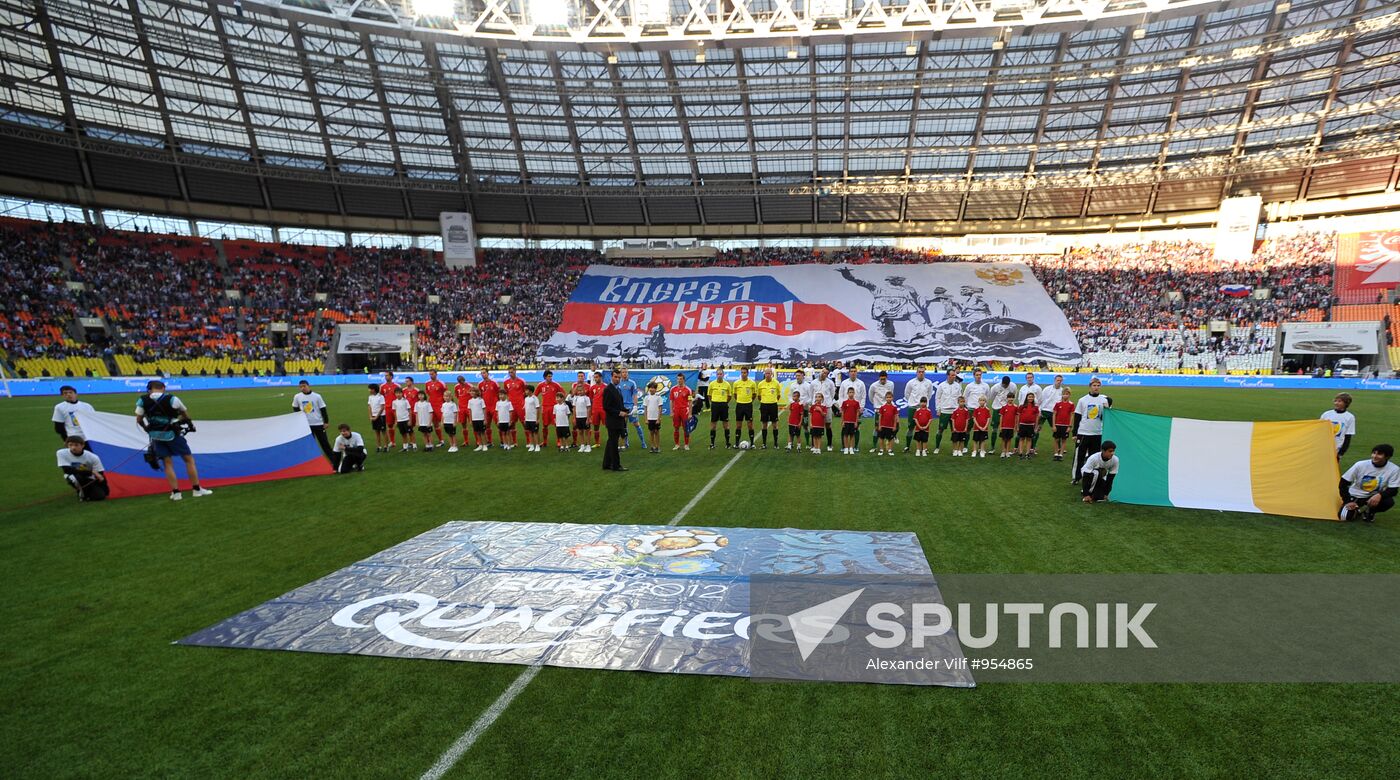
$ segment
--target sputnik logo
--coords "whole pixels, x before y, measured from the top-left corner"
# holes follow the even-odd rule
[[[865,589],[862,588],[789,615],[788,620],[802,660],[806,661],[810,655],[831,633],[835,626]]]

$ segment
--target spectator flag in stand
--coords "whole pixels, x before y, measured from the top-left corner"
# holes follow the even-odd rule
[[[1103,440],[1116,442],[1120,468],[1113,487],[1112,500],[1126,503],[1281,515],[1335,521],[1341,506],[1337,486],[1340,479],[1331,424],[1328,420],[1265,422],[1237,421],[1211,421],[1140,414],[1115,409],[1104,417]]]
[[[1253,287],[1249,285],[1237,284],[1222,285],[1219,289],[1221,293],[1226,296],[1236,298],[1241,298],[1248,297],[1253,291]]]

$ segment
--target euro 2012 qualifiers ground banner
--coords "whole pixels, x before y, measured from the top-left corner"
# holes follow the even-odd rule
[[[631,268],[597,265],[588,267],[566,305],[558,331],[541,348],[541,359],[551,362],[618,359],[689,363],[747,363],[849,360],[927,362],[951,359],[1077,362],[1082,354],[1066,318],[1028,268],[1022,264],[933,263],[913,265],[798,265],[743,268]]]
[[[750,672],[751,636],[794,647],[792,628],[750,611],[750,581],[784,579],[796,582],[897,581],[902,588],[917,582],[921,600],[942,600],[915,534],[812,530],[488,522],[450,522],[188,637],[180,644],[713,675],[865,680],[863,675],[823,677],[788,672],[782,658],[765,673]],[[929,668],[868,681],[964,687],[973,685],[957,638],[949,635],[919,651]],[[806,661],[813,648],[805,646],[801,658]]]

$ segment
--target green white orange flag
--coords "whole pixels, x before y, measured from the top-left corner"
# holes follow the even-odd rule
[[[1120,469],[1113,486],[1112,499],[1126,503],[1271,514],[1337,521],[1340,503],[1337,486],[1340,479],[1331,424],[1324,420],[1266,422],[1201,420],[1140,414],[1115,409],[1105,416],[1104,438],[1117,443]]]

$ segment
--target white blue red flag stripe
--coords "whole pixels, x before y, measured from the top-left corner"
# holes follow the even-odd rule
[[[196,431],[187,436],[204,488],[333,473],[311,432],[302,413],[290,413],[271,417],[237,420],[198,421]],[[82,426],[90,445],[103,461],[113,498],[162,493],[169,490],[163,471],[152,469],[143,458],[149,438],[137,425],[132,415],[95,412],[83,417]],[[176,458],[175,467],[183,488],[188,489],[190,485],[183,461]]]
[[[692,364],[700,362],[743,363],[849,360],[933,362],[949,359],[1075,362],[1081,353],[1066,318],[1028,268],[1020,263],[929,263],[904,265],[864,264],[845,266],[811,264],[741,268],[634,268],[597,265],[588,267],[566,304],[558,331],[541,348],[541,359],[556,362],[620,359]]]

